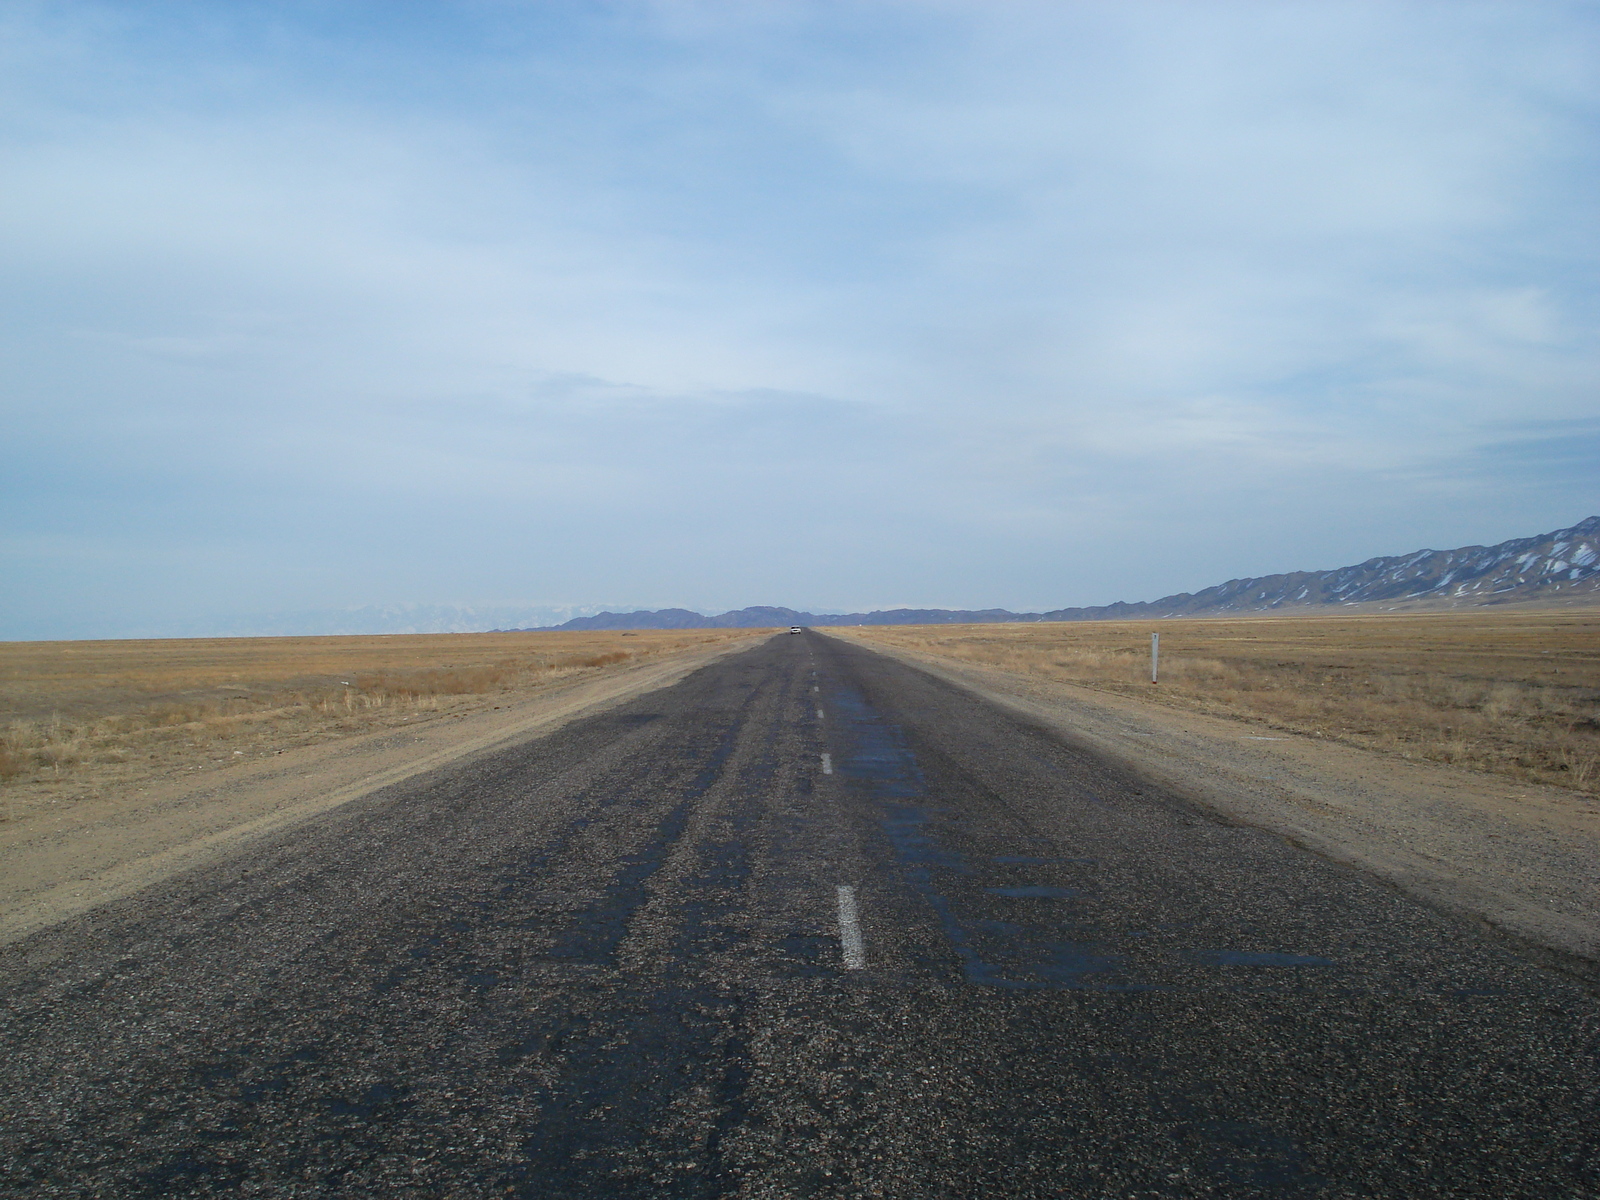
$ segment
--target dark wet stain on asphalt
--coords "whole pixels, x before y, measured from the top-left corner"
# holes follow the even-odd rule
[[[838,758],[840,775],[862,786],[881,809],[880,824],[902,867],[903,878],[923,897],[934,913],[968,983],[1008,989],[1100,987],[1121,990],[1144,985],[1120,976],[1123,960],[1089,946],[1059,941],[1060,910],[1051,910],[1045,922],[1028,922],[1013,908],[997,921],[984,898],[1074,900],[1089,895],[1083,888],[1034,883],[961,885],[985,873],[975,862],[1006,866],[1092,866],[1094,860],[995,853],[967,858],[945,836],[961,823],[952,809],[935,803],[907,804],[910,799],[928,800],[925,776],[903,730],[879,714],[854,688],[838,687],[830,695],[839,736],[848,749]]]
[[[1229,950],[1199,951],[1195,953],[1196,960],[1209,965],[1224,966],[1335,966],[1334,960],[1313,956],[1288,954],[1284,953]]]

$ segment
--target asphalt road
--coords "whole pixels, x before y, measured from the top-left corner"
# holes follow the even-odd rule
[[[1600,1002],[1591,990],[1365,877],[1253,830],[1231,826],[968,694],[865,650],[812,633],[778,637],[644,698],[520,747],[350,804],[219,867],[193,874],[0,951],[0,1192],[7,1196],[710,1197],[714,1196],[1071,1197],[1215,1196],[1580,1197],[1600,1195]]]

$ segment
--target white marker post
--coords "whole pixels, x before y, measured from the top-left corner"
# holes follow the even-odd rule
[[[1156,684],[1158,680],[1159,650],[1159,633],[1152,633],[1151,637],[1150,668],[1152,684]]]

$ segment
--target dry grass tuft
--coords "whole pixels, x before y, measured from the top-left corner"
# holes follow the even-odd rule
[[[865,627],[851,631],[858,636],[961,661],[1128,695],[1175,707],[1268,722],[1275,729],[1587,791],[1600,793],[1600,612],[1520,611],[1378,617],[1300,617],[942,627]],[[1161,633],[1161,681],[1148,683],[1150,632]]]

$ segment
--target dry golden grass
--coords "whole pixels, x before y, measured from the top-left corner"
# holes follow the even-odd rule
[[[1220,715],[1264,720],[1276,729],[1583,790],[1600,793],[1600,610],[1450,613],[1400,616],[1284,617],[967,626],[862,627],[850,632],[862,638],[1018,673],[1131,695],[1162,704]],[[1150,633],[1161,633],[1160,684],[1149,684]]]
[[[0,643],[0,778],[11,792],[50,790],[56,799],[71,799],[154,774],[167,774],[420,719],[442,712],[508,701],[576,674],[749,635],[745,629],[677,631],[521,633],[346,637]]]

